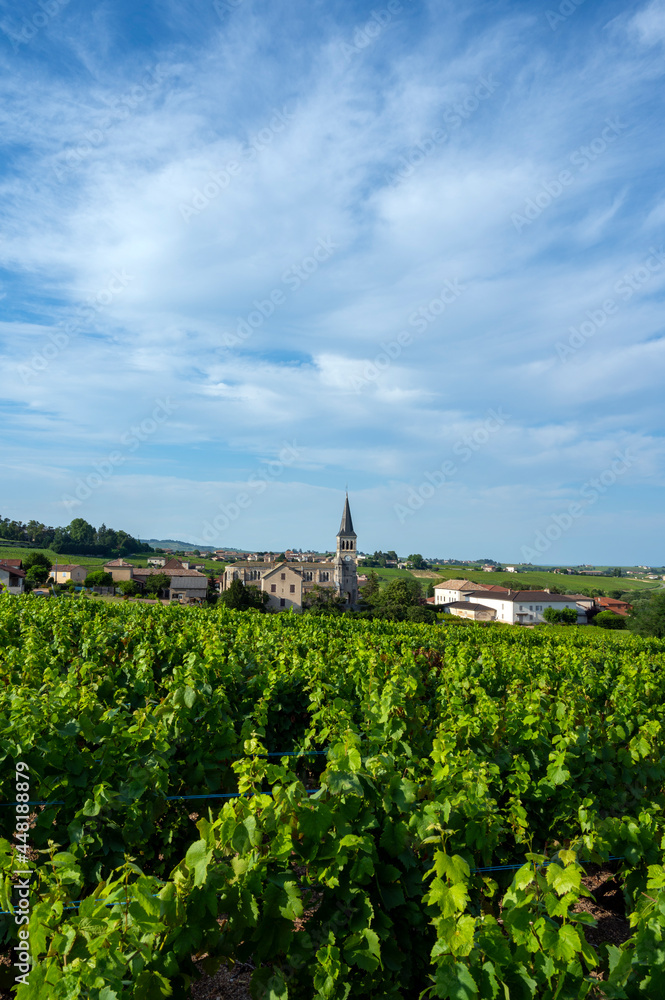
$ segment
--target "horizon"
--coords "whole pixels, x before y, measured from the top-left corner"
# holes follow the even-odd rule
[[[502,563],[627,566],[665,563],[663,401],[665,260],[661,130],[665,0],[535,9],[523,0],[492,5],[405,0],[381,3],[318,0],[295,9],[281,0],[198,0],[184,7],[112,0],[101,7],[34,4],[1,18],[4,102],[1,305],[4,451],[4,516],[65,526],[74,518],[117,525],[134,536],[187,534],[190,544],[257,551],[334,544],[346,483],[361,551],[379,550],[386,538],[406,552],[491,550]]]

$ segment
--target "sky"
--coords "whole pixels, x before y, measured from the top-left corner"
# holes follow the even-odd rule
[[[334,545],[347,487],[360,551],[380,549],[442,557],[547,564],[660,565],[665,562],[663,387],[665,372],[665,172],[663,166],[665,2],[466,2],[439,0],[220,0],[161,2],[0,1],[0,279],[2,516],[64,526],[77,516],[140,536],[247,549],[328,549]]]

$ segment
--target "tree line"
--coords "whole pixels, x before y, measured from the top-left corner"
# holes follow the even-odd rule
[[[125,531],[108,528],[103,524],[97,529],[82,518],[75,518],[67,527],[51,527],[32,519],[26,523],[5,517],[0,519],[0,539],[13,542],[20,546],[47,548],[57,553],[96,556],[112,558],[153,551],[151,546],[138,540]]]

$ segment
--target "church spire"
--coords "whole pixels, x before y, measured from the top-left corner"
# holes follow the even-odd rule
[[[348,492],[346,496],[344,509],[341,522],[340,529],[338,533],[338,537],[343,535],[345,536],[350,535],[355,536],[348,499]]]

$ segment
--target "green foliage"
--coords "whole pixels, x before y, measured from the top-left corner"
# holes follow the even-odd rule
[[[115,588],[122,594],[128,596],[134,596],[139,592],[139,588],[135,581],[131,580],[123,580],[116,583]],[[87,579],[89,579],[88,575]]]
[[[87,574],[85,581],[85,586],[113,586],[113,575],[109,572],[105,572],[102,570],[97,570]]]
[[[269,599],[268,595],[254,586],[245,586],[241,580],[235,578],[226,590],[222,592],[218,599],[219,605],[235,610],[245,611],[253,609],[263,610]]]
[[[665,637],[665,591],[659,591],[651,594],[649,598],[635,604],[633,612],[627,621],[630,629],[639,635],[648,636]]]
[[[575,625],[577,622],[577,613],[574,609],[570,608],[557,609],[552,607],[546,607],[543,613],[544,620],[552,624],[560,624]]]
[[[193,608],[2,596],[0,607],[0,770],[3,788],[23,793],[16,761],[28,767],[31,799],[52,804],[36,812],[29,833],[32,859],[30,942],[35,967],[16,1000],[48,997],[137,998],[188,995],[199,955],[210,972],[218,962],[253,962],[252,996],[263,998],[424,998],[593,997],[617,1000],[662,997],[664,977],[665,641],[628,635],[621,645],[598,630],[531,630],[324,617],[238,613],[222,606]],[[624,945],[594,950],[584,936],[594,920],[580,908],[585,862],[614,858],[632,930]],[[12,873],[19,863],[13,809],[0,812],[0,910],[13,910]],[[19,943],[14,918],[3,914],[0,933],[7,950]],[[241,797],[180,801],[172,796],[233,794]]]
[[[162,573],[148,575],[144,587],[144,591],[146,595],[156,597],[160,592],[169,591],[171,582],[169,575]]]
[[[598,613],[593,619],[593,625],[604,629],[621,630],[627,628],[627,619],[609,610],[605,610]]]
[[[323,587],[316,585],[303,597],[303,610],[310,614],[319,615],[342,615],[346,607],[346,601],[332,587]]]

